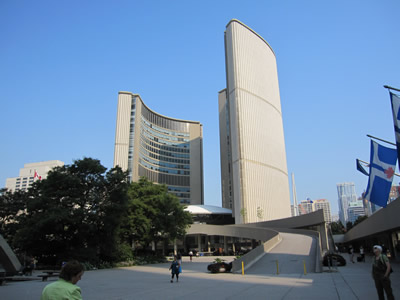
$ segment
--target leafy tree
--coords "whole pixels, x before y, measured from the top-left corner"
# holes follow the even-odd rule
[[[15,191],[14,193],[6,189],[0,189],[0,231],[4,238],[10,243],[15,235],[17,231],[20,227],[18,220],[18,215],[24,213],[26,206],[26,201],[27,197],[26,192],[22,191]]]
[[[368,216],[359,216],[355,221],[353,225],[353,227],[357,225],[368,218]]]
[[[126,193],[128,186],[126,174],[119,168],[115,168],[105,173],[106,169],[98,160],[87,158],[76,160],[73,164],[55,168],[49,172],[47,179],[35,183],[27,194],[26,211],[17,218],[21,228],[17,232],[14,239],[14,244],[28,253],[53,263],[73,257],[81,260],[95,263],[101,260],[110,261],[117,259],[119,242],[118,238],[123,212],[127,209],[128,200]]]
[[[332,234],[343,234],[345,233],[345,229],[342,223],[340,222],[342,221],[336,221],[338,222],[334,222],[330,223],[331,231],[332,229]]]
[[[124,230],[124,236],[132,245],[136,242],[140,243],[143,247],[147,247],[152,242],[162,241],[166,242],[171,241],[184,236],[188,227],[192,222],[191,214],[183,210],[185,208],[179,202],[178,198],[172,194],[168,193],[168,188],[164,185],[154,184],[143,177],[137,182],[133,182],[128,190],[129,203]]]
[[[349,220],[346,224],[346,230],[348,231],[353,228],[353,223],[350,221]]]

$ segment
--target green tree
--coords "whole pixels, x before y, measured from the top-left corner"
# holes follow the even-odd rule
[[[362,222],[368,218],[368,216],[359,216],[355,221],[353,225],[353,227],[357,225]]]
[[[129,202],[124,230],[124,236],[132,244],[136,242],[140,243],[143,247],[147,247],[152,242],[162,241],[166,242],[171,241],[184,236],[188,227],[193,222],[190,213],[184,211],[184,207],[179,202],[178,198],[172,194],[168,193],[168,188],[164,185],[154,184],[143,177],[138,181],[131,184],[128,192]]]
[[[345,233],[345,229],[342,223],[340,222],[342,221],[337,221],[339,222],[334,222],[330,223],[330,227],[331,227],[332,234],[343,234]]]
[[[353,223],[350,221],[349,220],[346,224],[346,230],[348,231],[353,228]]]
[[[26,206],[27,193],[23,191],[15,191],[14,193],[6,189],[0,189],[0,232],[7,241],[11,243],[13,238],[20,227],[18,220],[18,215],[24,213]]]
[[[101,260],[108,261],[117,260],[119,243],[119,230],[122,220],[123,212],[127,209],[128,200],[126,193],[128,186],[126,173],[122,172],[120,168],[114,168],[106,173],[106,168],[97,160],[89,158],[75,161],[71,164],[56,168],[49,172],[47,179],[35,183],[27,194],[26,211],[18,217],[20,228],[15,235],[14,244],[28,253],[53,263],[70,258],[74,258],[95,263]]]

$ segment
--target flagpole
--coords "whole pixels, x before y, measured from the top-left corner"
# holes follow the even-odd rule
[[[365,164],[367,166],[365,167],[370,167],[370,164],[367,162],[360,159],[357,160]],[[394,173],[394,175],[400,177],[400,174]]]
[[[400,89],[394,88],[387,85],[382,86],[387,89],[395,90],[396,91],[400,92]]]
[[[367,133],[367,137],[381,141],[387,143],[391,145],[396,146],[396,144],[382,139],[374,136],[372,136],[368,134]]]

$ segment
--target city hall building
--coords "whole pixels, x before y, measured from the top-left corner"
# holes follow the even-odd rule
[[[226,25],[225,38],[225,51],[227,88],[219,92],[219,113],[222,201],[223,208],[232,209],[236,224],[259,222],[291,217],[289,186],[282,116],[275,54],[270,46],[263,38],[250,28],[237,20],[232,20]]]
[[[182,204],[204,204],[203,185],[203,161],[202,138],[202,126],[201,122],[176,119],[160,115],[146,106],[139,95],[128,92],[119,92],[118,101],[114,157],[114,165],[128,171],[130,181],[136,181],[143,176],[156,183],[167,185],[169,192],[175,194]]]

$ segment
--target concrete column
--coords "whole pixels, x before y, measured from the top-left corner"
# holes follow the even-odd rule
[[[210,252],[211,252],[210,241],[210,236],[207,235],[206,238],[207,251]]]
[[[198,252],[199,252],[203,251],[201,249],[201,235],[198,235],[197,239],[198,237]]]
[[[224,253],[227,254],[228,254],[228,250],[227,237],[226,236],[222,237],[224,238]]]
[[[325,223],[318,225],[318,230],[320,234],[321,244],[322,251],[327,250],[329,250],[328,240],[327,231],[327,227],[326,223]]]

